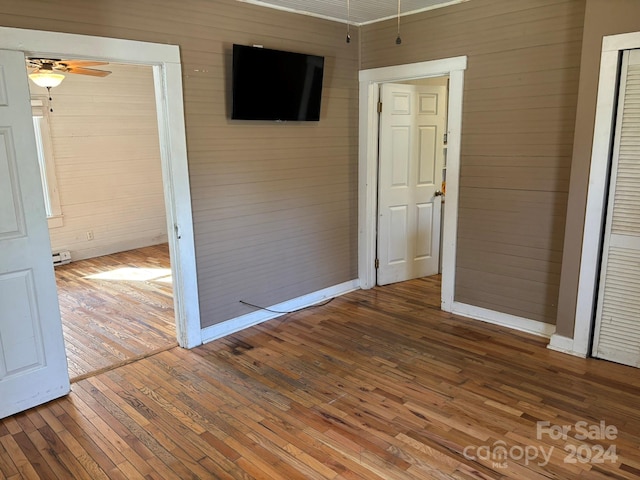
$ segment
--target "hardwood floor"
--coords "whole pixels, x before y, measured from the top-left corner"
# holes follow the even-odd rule
[[[57,267],[55,271],[70,375],[73,381],[106,369],[129,362],[140,357],[177,345],[168,245],[163,244],[80,261]]]
[[[544,339],[453,316],[440,311],[437,277],[352,293],[321,307],[288,315],[189,351],[175,348],[73,384],[73,392],[65,398],[0,421],[0,478],[157,479],[161,478],[280,479],[324,478],[337,479],[637,479],[640,475],[640,370],[602,361],[576,358],[548,350]],[[579,440],[583,420],[585,426],[605,424],[609,438]],[[561,425],[570,425],[566,440],[548,435]],[[600,454],[615,445],[616,461]],[[547,429],[537,435],[537,421],[549,422]],[[552,450],[548,464],[541,458]],[[507,455],[499,457],[501,445]]]

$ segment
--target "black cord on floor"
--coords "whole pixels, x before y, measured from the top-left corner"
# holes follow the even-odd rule
[[[283,314],[288,314],[309,309],[325,306],[334,300],[334,298],[332,298],[320,304],[316,304],[301,308],[296,310],[288,311],[280,311],[274,310],[269,308],[256,305],[240,300],[238,301],[241,303],[248,306],[259,309],[274,313]]]

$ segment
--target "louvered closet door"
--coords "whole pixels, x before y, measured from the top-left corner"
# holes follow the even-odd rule
[[[621,77],[619,103],[611,171],[610,191],[603,249],[603,254],[593,350],[593,356],[640,368],[640,49],[624,53]]]

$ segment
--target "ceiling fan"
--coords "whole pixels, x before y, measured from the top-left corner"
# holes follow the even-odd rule
[[[66,60],[47,58],[42,58],[28,57],[26,60],[26,67],[30,70],[29,77],[35,84],[41,87],[50,88],[58,86],[63,81],[65,77],[62,73],[78,74],[99,77],[104,77],[110,74],[110,71],[101,70],[85,67],[90,67],[103,65],[107,65],[108,62],[85,60]]]

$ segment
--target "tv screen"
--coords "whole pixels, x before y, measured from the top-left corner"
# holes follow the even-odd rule
[[[232,119],[245,120],[297,121],[319,121],[323,78],[324,57],[234,44],[233,49],[232,91]]]

